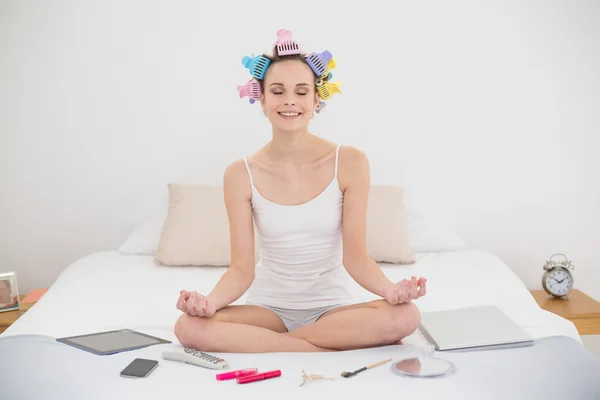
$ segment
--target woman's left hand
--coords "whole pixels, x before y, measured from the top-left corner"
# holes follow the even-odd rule
[[[388,285],[384,292],[384,297],[390,304],[394,305],[403,303],[420,298],[426,294],[426,279],[422,277],[418,279],[414,276],[409,280],[404,278],[402,281]]]

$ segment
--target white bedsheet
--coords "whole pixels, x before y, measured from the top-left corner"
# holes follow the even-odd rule
[[[171,267],[155,265],[151,257],[145,256],[121,255],[114,252],[99,252],[80,259],[65,269],[39,302],[5,331],[2,335],[37,334],[61,337],[122,328],[129,328],[177,342],[172,328],[180,313],[175,306],[180,289],[195,290],[206,294],[212,289],[225,270],[221,267]],[[419,254],[417,264],[402,266],[381,264],[387,276],[396,281],[414,275],[428,278],[428,294],[415,302],[422,312],[494,303],[535,338],[559,335],[569,336],[580,341],[576,328],[570,321],[540,309],[524,285],[513,271],[496,257],[486,252],[475,250],[464,250],[455,252]],[[372,300],[378,298],[351,281],[356,302]],[[408,343],[422,343],[425,337],[418,331],[404,341]],[[234,303],[244,303],[245,295]]]
[[[353,370],[382,359],[400,357],[411,346],[391,346],[343,352],[317,353],[217,354],[229,361],[230,369],[257,367],[261,372],[279,368],[283,373],[280,378],[249,385],[237,385],[235,381],[221,382],[215,380],[215,371],[161,359],[161,352],[166,344],[102,357],[81,351],[56,362],[45,360],[36,368],[21,359],[22,367],[28,369],[27,380],[19,384],[16,376],[6,383],[27,398],[94,399],[159,399],[198,396],[214,393],[221,398],[269,398],[304,399],[308,397],[327,398],[363,399],[373,395],[375,390],[403,397],[481,399],[519,398],[530,399],[538,392],[539,382],[547,382],[548,371],[538,373],[538,384],[516,379],[532,371],[516,370],[508,381],[504,381],[498,368],[490,370],[495,364],[495,358],[480,354],[468,360],[454,354],[458,373],[446,379],[426,380],[396,377],[391,371],[389,363],[349,379],[339,377],[342,370]],[[168,267],[155,265],[149,256],[121,256],[115,252],[101,252],[82,258],[67,268],[38,303],[2,335],[36,334],[59,337],[125,328],[129,328],[177,342],[172,328],[180,313],[175,306],[179,291],[183,288],[208,293],[225,270],[224,268]],[[536,339],[562,335],[581,341],[572,322],[540,309],[516,275],[496,257],[481,251],[464,250],[460,252],[420,255],[416,264],[408,266],[382,265],[384,272],[395,281],[415,275],[428,278],[428,295],[415,302],[422,311],[427,311],[486,304],[496,304]],[[160,360],[159,368],[146,379],[123,379],[117,374],[135,357]],[[592,371],[589,360],[574,377],[575,388],[590,387]],[[301,388],[302,371],[336,379],[309,382]],[[368,301],[376,297],[353,283],[355,301]],[[423,343],[424,338],[418,331],[404,341],[407,345]],[[554,398],[564,398],[570,387],[561,387]],[[538,365],[527,364],[529,368],[551,365],[547,359]],[[579,360],[592,355],[580,354]],[[244,302],[244,296],[235,303]]]

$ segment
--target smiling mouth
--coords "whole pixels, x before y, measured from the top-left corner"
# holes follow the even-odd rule
[[[279,115],[286,119],[294,119],[299,117],[303,114],[302,113],[296,112],[278,112]]]

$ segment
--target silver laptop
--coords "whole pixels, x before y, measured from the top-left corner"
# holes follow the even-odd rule
[[[429,342],[433,344],[438,351],[457,350],[485,350],[512,347],[523,347],[533,345],[533,338],[498,308],[494,306],[478,306],[468,308],[422,313],[421,330]]]

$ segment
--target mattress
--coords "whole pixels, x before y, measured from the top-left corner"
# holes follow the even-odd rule
[[[175,308],[180,289],[194,290],[207,295],[225,271],[225,267],[173,267],[156,265],[151,256],[121,255],[115,251],[92,253],[78,260],[66,268],[36,305],[15,322],[1,335],[34,334],[62,337],[114,329],[129,328],[176,342],[173,327],[181,312]],[[463,250],[452,252],[417,254],[417,263],[410,265],[379,264],[383,271],[394,282],[413,275],[426,277],[428,281],[428,294],[414,302],[422,312],[482,305],[496,305],[531,335],[534,339],[558,335],[568,336],[580,342],[576,328],[570,321],[541,309],[517,275],[496,256],[480,250]],[[349,279],[355,302],[364,302],[378,298]],[[418,330],[403,342],[418,344],[426,340]],[[243,304],[246,298],[245,294],[233,304]]]
[[[78,260],[64,270],[40,301],[0,336],[0,392],[19,399],[128,399],[133,398],[158,399],[197,396],[202,397],[212,392],[223,398],[271,398],[304,399],[308,397],[360,399],[373,395],[373,389],[404,397],[480,399],[513,398],[565,398],[574,394],[579,398],[591,398],[600,391],[600,384],[595,377],[600,373],[600,363],[585,349],[573,324],[569,321],[540,309],[519,278],[498,257],[475,249],[443,253],[418,254],[416,264],[403,266],[380,264],[385,274],[395,281],[415,275],[428,278],[428,294],[415,302],[422,312],[481,305],[496,305],[526,330],[539,344],[528,348],[473,352],[442,355],[456,364],[456,371],[452,376],[435,380],[399,377],[392,372],[388,363],[350,378],[340,377],[341,371],[349,371],[386,358],[397,358],[426,341],[419,330],[404,340],[405,344],[333,353],[287,353],[241,354],[217,353],[228,361],[231,369],[257,367],[261,371],[281,369],[281,378],[240,386],[233,381],[220,382],[215,379],[216,371],[161,359],[162,345],[106,356],[97,356],[56,342],[53,338],[126,328],[132,329],[178,343],[172,329],[181,312],[175,308],[179,292],[182,288],[208,294],[226,269],[221,267],[171,267],[155,265],[151,257],[119,254],[111,251],[94,253]],[[124,379],[118,373],[137,357],[159,360],[159,367],[146,379]],[[377,297],[351,282],[355,302],[371,301]],[[333,379],[309,381],[301,387],[303,370],[308,375],[316,374]],[[564,379],[570,384],[554,388],[546,383]],[[245,295],[234,303],[244,303]]]

